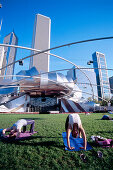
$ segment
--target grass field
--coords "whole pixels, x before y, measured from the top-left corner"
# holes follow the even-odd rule
[[[52,169],[61,169],[65,170],[74,169],[88,169],[92,170],[96,169],[97,170],[106,169],[113,170],[113,148],[104,148],[98,147],[93,144],[90,139],[91,135],[99,135],[104,137],[113,139],[113,121],[105,120],[100,120],[104,114],[98,113],[93,113],[87,116],[83,114],[80,114],[81,120],[86,133],[88,142],[93,146],[93,149],[89,151],[85,151],[73,152],[65,151],[63,143],[62,134],[65,130],[65,120],[68,114],[40,114],[36,115],[20,114],[15,115],[13,114],[6,115],[0,114],[0,129],[3,128],[9,127],[19,119],[24,118],[35,119],[35,131],[38,131],[38,133],[33,135],[33,138],[28,140],[20,141],[16,143],[8,143],[0,141],[0,169],[9,169],[7,170],[14,169],[18,170],[29,169],[45,169],[43,170]],[[84,153],[87,157],[87,163],[84,163],[80,158],[80,153]],[[100,150],[103,154],[103,158],[98,158],[97,153]],[[113,117],[113,115],[109,116]]]

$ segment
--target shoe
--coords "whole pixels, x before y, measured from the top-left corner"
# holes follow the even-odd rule
[[[86,156],[84,154],[80,154],[81,161],[82,160],[85,164],[87,161]]]
[[[99,158],[102,158],[103,157],[103,153],[101,151],[97,151],[97,154]]]

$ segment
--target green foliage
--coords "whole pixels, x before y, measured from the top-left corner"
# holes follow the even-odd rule
[[[88,96],[87,101],[91,102],[90,101],[94,102],[98,104],[100,102],[96,99],[91,98],[93,97],[89,97]]]
[[[113,99],[111,99],[110,104],[111,102],[111,106],[113,106]]]
[[[93,101],[92,97],[88,97],[87,100],[89,101]]]
[[[103,148],[95,146],[92,142],[90,138],[93,135],[99,135],[108,138],[113,138],[112,134],[113,132],[113,121],[105,120],[100,120],[104,114],[98,113],[93,113],[90,115],[80,114],[81,120],[86,133],[88,142],[93,146],[93,150],[87,151],[72,152],[66,151],[64,149],[63,141],[62,136],[62,132],[65,131],[65,121],[68,114],[53,114],[55,115],[50,114],[28,115],[22,114],[18,115],[10,114],[8,115],[4,114],[0,115],[0,128],[4,128],[9,127],[15,122],[19,119],[24,118],[35,119],[35,130],[39,132],[33,136],[30,140],[19,141],[15,143],[8,143],[0,141],[0,169],[7,169],[9,170],[16,169],[20,170],[25,169],[42,169],[46,170],[51,169],[58,169],[58,170],[62,169],[66,170],[73,169],[89,169],[94,170],[94,169],[98,170],[105,169],[113,169],[113,148]],[[80,158],[80,153],[84,153],[88,159],[87,163],[84,163]],[[103,158],[101,159],[97,157],[97,152],[99,149],[103,154]],[[113,115],[109,115],[112,116],[113,118]]]
[[[104,98],[106,99],[99,101],[100,105],[103,106],[108,106],[109,99],[108,98]]]

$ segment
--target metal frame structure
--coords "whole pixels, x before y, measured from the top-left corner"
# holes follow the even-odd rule
[[[56,48],[61,48],[66,46],[70,46],[76,44],[88,42],[93,41],[95,41],[109,39],[113,39],[113,37],[103,37],[105,38],[100,38],[85,40],[76,42],[70,43],[55,47],[48,49],[43,50],[41,51],[39,50],[26,47],[19,46],[13,45],[4,44],[0,44],[0,46],[11,47],[15,48],[19,48],[33,51],[37,52],[37,53],[30,55],[26,57],[20,59],[7,65],[0,69],[1,70],[20,61],[22,61],[35,55],[41,54],[42,53],[46,53],[51,50],[58,49]],[[73,67],[74,65],[76,70],[76,68],[78,69],[86,76],[88,80],[92,90],[92,94],[91,94],[93,99],[94,99],[94,95],[93,86],[87,74],[80,68],[74,63],[62,57],[49,53],[49,55],[56,57],[73,65]],[[59,83],[59,85],[63,85],[68,91],[67,95],[66,92],[64,96],[70,96],[71,92],[69,87],[69,90],[68,87],[61,83]],[[38,76],[35,77],[40,79],[40,77],[36,77]],[[49,73],[48,71],[47,73],[43,73],[45,74]],[[14,82],[13,82],[14,84],[16,83]],[[55,82],[56,84],[56,81]]]

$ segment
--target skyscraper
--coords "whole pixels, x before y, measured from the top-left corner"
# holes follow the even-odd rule
[[[17,51],[16,48],[10,47],[4,47],[5,53],[4,51],[4,56],[2,66],[3,67],[15,61],[16,51]],[[2,43],[12,45],[17,45],[18,43],[18,39],[14,32],[11,32],[11,33],[7,35],[4,39],[4,42]],[[5,68],[1,70],[2,75],[4,75],[4,80],[5,79],[10,79],[14,78],[12,76],[8,77],[5,77],[5,76],[9,75],[13,75],[14,71],[14,64],[12,64],[12,65]]]
[[[37,14],[35,18],[34,28],[33,33],[32,44],[32,48],[40,50],[44,50],[50,48],[50,32],[51,22],[50,18],[39,14]],[[43,71],[44,72],[48,72],[49,70],[49,56],[47,51],[47,54],[41,53],[43,54],[36,55],[30,58],[30,68],[34,66],[36,67],[36,68],[39,72]],[[32,52],[33,55],[36,52]]]
[[[4,55],[4,46],[0,46],[0,68],[2,68],[2,66]],[[0,71],[0,76],[1,74],[1,69]]]
[[[112,94],[113,97],[113,76],[111,77],[109,77],[110,89],[110,90]]]
[[[107,69],[106,58],[105,60],[105,55],[99,52],[96,52],[92,54],[92,55],[94,70],[96,74],[97,87],[98,95],[98,100],[106,99],[110,100],[110,87],[108,75]]]

